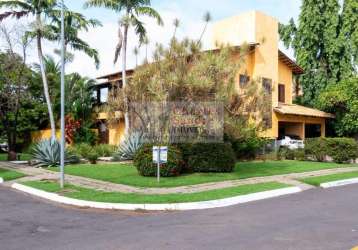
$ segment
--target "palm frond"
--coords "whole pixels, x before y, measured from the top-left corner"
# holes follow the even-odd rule
[[[14,18],[19,19],[30,14],[32,12],[26,11],[11,11],[9,12],[5,12],[0,14],[0,22],[9,17],[16,17]]]
[[[154,18],[157,22],[158,25],[164,25],[164,23],[160,15],[157,11],[150,7],[146,6],[142,6],[135,8],[135,11],[137,15],[145,15]]]
[[[114,10],[114,11],[119,12],[123,9],[123,4],[120,3],[120,1],[110,0],[89,0],[84,4],[84,8],[97,7],[102,7]]]

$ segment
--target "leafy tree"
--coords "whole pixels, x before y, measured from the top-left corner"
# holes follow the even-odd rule
[[[31,15],[35,16],[36,21],[32,31],[36,33],[36,38],[37,50],[40,68],[44,91],[44,95],[46,100],[48,111],[51,128],[51,134],[54,139],[56,136],[55,120],[54,117],[49,92],[48,84],[44,66],[43,57],[42,45],[43,35],[46,31],[42,28],[45,27],[43,23],[44,18],[50,18],[53,16],[54,10],[56,6],[56,0],[32,0],[20,1],[18,0],[10,1],[5,0],[0,2],[0,8],[7,8],[11,10],[0,14],[0,22],[7,18],[12,17],[19,19]]]
[[[352,136],[358,134],[358,77],[353,77],[342,81],[338,84],[334,85],[330,85],[327,90],[321,93],[318,99],[318,106],[327,112],[331,112],[336,114],[336,118],[333,125],[334,125],[335,130],[339,136]]]
[[[43,100],[37,95],[32,92],[42,85],[36,86],[36,81],[33,81],[33,72],[26,64],[26,55],[29,42],[22,39],[23,33],[20,26],[14,26],[14,33],[9,29],[4,26],[0,28],[0,35],[4,39],[7,50],[4,52],[0,52],[0,137],[6,137],[9,148],[8,160],[12,160],[16,159],[16,153],[19,143],[25,143],[24,138],[28,138],[29,131],[35,130],[47,122],[46,115],[46,107],[42,104]],[[21,56],[14,51],[19,48],[23,55]]]
[[[314,106],[316,98],[321,91],[329,84],[334,84],[345,78],[355,74],[357,63],[354,59],[357,55],[357,51],[354,47],[357,30],[357,1],[345,0],[342,11],[338,0],[328,0],[324,1],[318,0],[303,0],[297,26],[292,18],[288,25],[280,25],[280,34],[282,39],[287,47],[291,46],[294,49],[298,64],[302,66],[305,72],[300,79],[304,94],[302,102],[307,105]]]
[[[162,25],[163,23],[162,19],[157,11],[150,7],[150,0],[88,0],[85,5],[85,7],[104,7],[112,10],[118,13],[121,13],[121,17],[119,23],[118,36],[119,40],[115,51],[114,58],[114,63],[116,63],[122,50],[122,87],[125,88],[126,86],[126,68],[127,60],[126,58],[127,54],[128,32],[130,26],[134,26],[135,32],[139,37],[140,43],[143,43],[146,35],[146,30],[142,21],[138,20],[140,16],[148,16],[153,18],[157,20],[158,25]],[[125,129],[127,134],[129,126],[128,115],[126,112],[125,117]]]

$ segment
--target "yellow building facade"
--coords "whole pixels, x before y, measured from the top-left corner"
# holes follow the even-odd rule
[[[257,11],[253,11],[225,19],[214,23],[212,32],[213,36],[211,41],[212,49],[217,49],[220,44],[235,46],[241,46],[248,43],[251,52],[237,60],[243,60],[237,78],[237,89],[239,90],[242,79],[254,80],[262,84],[262,88],[268,88],[268,92],[270,107],[261,115],[265,118],[266,128],[262,133],[261,136],[274,139],[278,139],[286,135],[294,135],[304,139],[308,137],[312,137],[325,136],[325,129],[326,119],[333,118],[332,115],[321,111],[293,104],[294,96],[294,77],[303,73],[303,69],[281,51],[279,49],[279,35],[278,30],[279,24],[276,19],[263,13]],[[98,133],[101,143],[106,143],[118,145],[122,138],[125,130],[123,118],[123,114],[118,114],[117,124],[108,124],[107,114],[101,112],[98,116]],[[97,85],[97,98],[98,103],[105,103],[109,90],[113,85],[121,87],[121,72],[111,74],[99,77],[103,82]],[[40,139],[49,133],[43,132],[39,132],[34,134],[35,139]],[[134,71],[129,69],[126,74],[129,78]],[[233,57],[235,61],[235,55]]]

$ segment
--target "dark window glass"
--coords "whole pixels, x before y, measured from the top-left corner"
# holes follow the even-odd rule
[[[245,87],[248,83],[250,81],[250,77],[248,75],[244,75],[240,74],[240,87]]]
[[[264,89],[266,94],[271,94],[272,90],[272,80],[268,78],[263,78],[262,82],[263,86]]]
[[[278,93],[278,101],[282,103],[285,103],[285,85],[281,84],[279,84],[278,89],[279,90]]]

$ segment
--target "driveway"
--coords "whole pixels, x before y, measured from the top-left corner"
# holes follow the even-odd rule
[[[358,185],[352,185],[328,190],[314,189],[292,195],[224,208],[198,211],[149,213],[116,211],[108,212],[86,209],[78,209],[56,205],[0,186],[0,249],[152,249],[296,249],[302,250],[309,249],[339,250],[349,249],[358,244]]]

